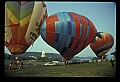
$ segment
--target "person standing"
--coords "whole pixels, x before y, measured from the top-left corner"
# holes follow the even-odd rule
[[[111,62],[112,67],[115,67],[115,56],[114,55],[110,55],[109,58],[110,64]]]
[[[112,57],[110,61],[112,66],[113,68],[115,63],[115,62],[113,58]]]
[[[31,66],[31,61],[29,61],[29,66]]]
[[[23,68],[23,63],[22,61],[20,67]]]
[[[13,68],[12,67],[13,62],[12,61],[9,65],[9,69]]]

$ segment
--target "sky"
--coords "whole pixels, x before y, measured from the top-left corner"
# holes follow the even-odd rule
[[[64,2],[44,1],[47,7],[48,16],[49,16],[55,13],[60,12],[74,12],[78,14],[82,15],[86,17],[92,21],[98,32],[103,32],[110,33],[114,38],[114,44],[112,48],[105,54],[110,55],[111,52],[115,51],[116,45],[116,3],[112,2],[65,2],[64,0]],[[60,54],[59,52],[47,44],[41,37],[40,35],[34,43],[32,47],[32,45],[28,48],[26,52],[42,52],[43,50],[47,53],[56,53]],[[89,56],[96,57],[95,53],[92,50],[89,45],[86,48],[74,56],[85,57]],[[4,46],[4,52],[10,54],[9,50]]]

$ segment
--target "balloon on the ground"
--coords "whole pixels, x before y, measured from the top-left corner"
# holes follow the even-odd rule
[[[40,29],[41,37],[42,35],[43,40],[59,52],[62,56],[64,58],[67,60],[70,60],[71,59],[77,54],[85,48],[87,47],[87,45],[93,41],[96,36],[96,35],[100,37],[100,36],[99,32],[97,35],[97,31],[91,20],[90,20],[86,17],[76,13],[72,12],[60,12],[56,13],[52,15],[51,15],[45,19]]]
[[[30,2],[26,1],[6,1],[5,6],[5,45],[7,48],[11,53],[11,54],[15,55],[24,53],[29,47],[29,46],[33,44],[35,40],[39,37],[40,33],[40,30],[39,29],[42,24],[44,20],[47,16],[47,8],[44,2],[42,1],[28,1]]]
[[[97,57],[101,57],[107,53],[112,47],[114,43],[114,39],[112,35],[108,33],[104,32],[100,32],[101,36],[102,34],[102,39],[97,37],[96,35],[96,42],[94,43],[90,43],[90,46],[92,50],[96,55]]]

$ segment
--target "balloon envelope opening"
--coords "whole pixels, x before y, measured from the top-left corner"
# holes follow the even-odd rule
[[[8,49],[11,53],[11,54],[16,55],[17,55],[25,53],[26,49],[27,49],[26,46],[20,45],[12,45],[7,47]]]

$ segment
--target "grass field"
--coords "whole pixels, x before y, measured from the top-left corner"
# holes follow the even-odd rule
[[[5,76],[20,77],[114,77],[115,75],[115,68],[116,67],[112,68],[110,62],[108,61],[103,61],[101,62],[93,62],[89,63],[75,64],[70,65],[58,66],[48,66],[34,65],[26,67],[25,67],[22,69],[7,69],[6,67],[5,72]]]

